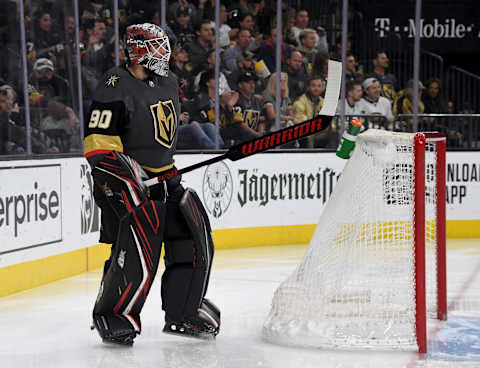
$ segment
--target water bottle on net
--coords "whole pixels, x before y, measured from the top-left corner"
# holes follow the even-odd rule
[[[336,153],[337,156],[344,159],[349,159],[353,152],[355,146],[355,142],[358,135],[362,127],[362,123],[357,119],[352,119],[350,122],[346,131],[344,131],[343,135]]]

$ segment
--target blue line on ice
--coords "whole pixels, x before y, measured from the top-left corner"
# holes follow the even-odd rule
[[[428,358],[431,359],[480,361],[480,318],[453,316],[438,333],[429,350]]]

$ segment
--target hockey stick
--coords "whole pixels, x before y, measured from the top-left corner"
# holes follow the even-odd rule
[[[148,180],[144,181],[144,185],[151,186],[171,177],[189,172],[198,168],[224,160],[228,158],[232,161],[236,161],[241,159],[293,141],[311,135],[315,134],[325,129],[329,126],[332,116],[320,116],[319,116],[296,125],[282,129],[278,131],[262,136],[231,147],[226,153],[212,158],[186,167],[178,170],[174,169],[164,174]]]
[[[268,134],[233,146],[225,153],[207,160],[194,164],[178,170],[176,169],[171,170],[159,176],[144,181],[145,186],[152,186],[169,178],[189,172],[198,168],[224,160],[228,158],[233,162],[270,149],[317,133],[326,129],[329,125],[335,113],[339,96],[341,75],[341,63],[329,60],[329,64],[328,83],[323,107],[318,116],[314,118],[295,125]]]

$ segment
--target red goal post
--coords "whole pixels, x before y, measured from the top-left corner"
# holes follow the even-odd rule
[[[435,172],[436,194],[436,238],[437,272],[436,278],[437,286],[437,320],[447,320],[446,269],[446,138],[445,134],[436,132],[425,132],[415,134],[414,145],[415,164],[414,171],[414,192],[415,208],[414,219],[415,257],[416,307],[416,324],[418,349],[420,353],[427,353],[427,332],[426,289],[425,242],[426,237],[425,230],[425,188],[426,176],[425,153],[429,144],[433,146],[436,153]]]

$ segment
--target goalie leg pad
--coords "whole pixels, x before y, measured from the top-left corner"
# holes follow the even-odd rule
[[[109,260],[105,264],[104,273],[100,289],[93,312],[94,326],[104,341],[123,343],[125,336],[133,341],[133,337],[141,332],[140,314],[156,273],[159,261],[165,218],[165,205],[158,201],[147,201],[144,205],[135,209],[122,218],[119,225],[119,232]]]
[[[195,192],[190,189],[186,189],[178,202],[167,215],[167,227],[168,234],[165,241],[165,257],[166,269],[162,278],[162,296],[163,308],[166,312],[167,324],[165,330],[172,323],[176,326],[182,321],[189,321],[194,325],[198,322],[201,326],[205,323],[209,324],[213,331],[218,331],[220,321],[218,312],[218,321],[201,315],[201,308],[207,288],[214,250],[213,241],[211,237],[211,229],[204,208]],[[169,219],[173,219],[176,223],[168,224]]]
[[[209,277],[214,254],[214,246],[211,227],[207,213],[200,199],[195,191],[189,188],[188,188],[180,203],[180,209],[186,219],[194,240],[196,244],[201,244],[196,255],[196,261],[206,268],[206,276],[204,284],[204,291],[203,296],[206,294],[209,281]]]
[[[103,197],[107,200],[112,209],[116,214],[119,219],[129,212],[134,208],[140,207],[148,201],[150,193],[148,188],[142,183],[148,176],[136,161],[128,156],[118,152],[112,151],[103,157],[92,170],[92,176],[97,187],[96,194],[96,198]]]

